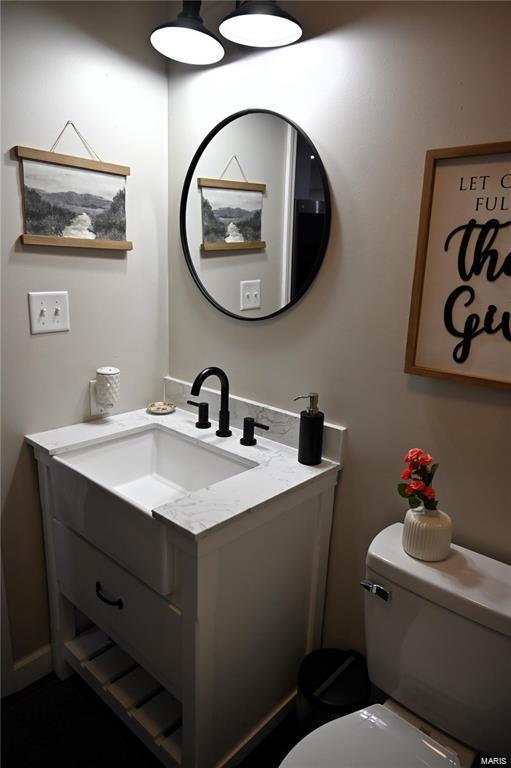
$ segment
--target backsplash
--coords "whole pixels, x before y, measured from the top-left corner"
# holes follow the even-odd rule
[[[294,448],[298,448],[298,442],[300,415],[271,406],[259,403],[231,394],[229,400],[231,425],[239,429],[243,429],[243,419],[247,416],[253,417],[257,421],[268,425],[270,429],[264,436],[274,441]],[[328,459],[342,463],[343,443],[347,427],[331,424],[325,421],[323,437],[323,456]],[[171,400],[178,407],[195,413],[196,409],[188,405],[187,401],[190,397],[191,382],[181,380],[168,376],[164,378],[165,397]],[[199,400],[208,402],[210,407],[210,418],[217,420],[220,403],[220,391],[202,386]]]

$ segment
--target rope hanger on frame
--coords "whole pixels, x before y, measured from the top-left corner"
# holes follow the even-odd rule
[[[68,120],[63,128],[52,146],[49,151],[54,152],[57,146],[68,126],[71,126],[74,130],[92,159],[97,160],[101,162],[101,158],[99,156],[87,141],[81,133],[76,126],[72,120]]]
[[[234,154],[230,159],[224,169],[219,178],[223,179],[224,175],[228,169],[233,160],[235,160],[238,166],[244,181],[248,183],[247,177],[246,177],[239,160],[236,154]]]

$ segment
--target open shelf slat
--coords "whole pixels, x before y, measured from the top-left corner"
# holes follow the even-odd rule
[[[122,721],[158,758],[168,768],[181,768],[181,722],[182,710],[180,702],[104,633],[95,627],[65,643],[66,660]]]
[[[130,715],[139,722],[150,735],[155,739],[179,724],[181,717],[181,704],[168,691],[163,690],[139,708],[130,711]]]
[[[149,674],[142,667],[138,666],[122,677],[115,682],[106,686],[106,690],[127,710],[131,709],[138,706],[152,697],[162,690],[162,686]]]
[[[101,686],[113,681],[130,671],[136,666],[136,662],[118,646],[115,645],[90,661],[82,662],[83,667],[91,673]]]
[[[67,648],[79,662],[90,659],[96,655],[113,646],[113,642],[101,629],[95,628],[76,637],[72,640],[66,643]]]
[[[181,764],[182,758],[182,728],[180,727],[173,732],[173,733],[166,737],[157,740],[158,745],[178,763]]]

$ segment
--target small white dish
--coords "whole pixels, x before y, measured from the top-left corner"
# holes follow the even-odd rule
[[[151,414],[158,415],[166,415],[171,413],[176,410],[176,406],[169,400],[159,401],[150,403],[147,407],[147,412]]]

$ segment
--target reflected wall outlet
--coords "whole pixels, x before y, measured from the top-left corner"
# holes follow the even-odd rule
[[[29,292],[28,296],[29,300],[29,309],[31,332],[33,334],[58,332],[70,330],[69,313],[69,299],[67,291],[56,291],[52,292]]]
[[[256,309],[261,307],[261,279],[256,280],[242,281],[240,283],[240,311],[247,310]]]

